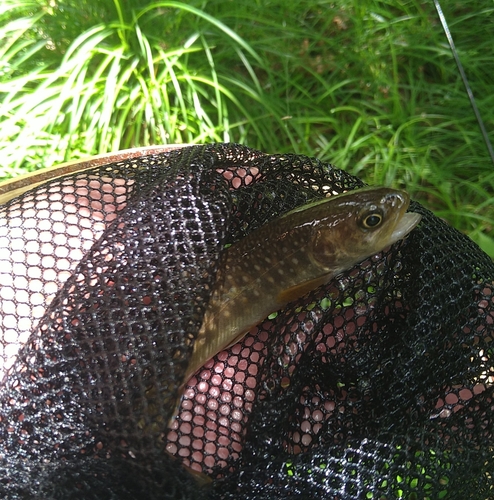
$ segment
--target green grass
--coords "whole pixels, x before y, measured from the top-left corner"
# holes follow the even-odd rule
[[[189,142],[236,141],[270,152],[292,152],[317,156],[362,177],[368,183],[406,187],[413,196],[474,239],[494,258],[494,170],[432,1],[322,0],[187,1],[103,0],[0,0],[0,147],[2,151],[1,179],[86,155],[151,144]],[[494,48],[492,41],[494,6],[491,0],[441,3],[490,137],[494,140]]]

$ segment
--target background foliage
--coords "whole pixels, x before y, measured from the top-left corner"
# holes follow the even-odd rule
[[[362,177],[369,183],[406,187],[414,196],[476,241],[494,257],[494,170],[431,0],[229,0],[203,1],[99,0],[0,0],[0,118],[1,178],[91,154],[151,144],[235,141],[270,152],[293,152],[317,156]],[[491,138],[494,130],[494,5],[492,0],[443,1],[443,8]]]

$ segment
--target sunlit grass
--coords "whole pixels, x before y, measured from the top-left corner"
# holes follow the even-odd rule
[[[368,183],[406,187],[413,195],[477,242],[494,257],[494,170],[432,2],[415,0],[389,2],[374,0],[315,0],[232,2],[105,0],[96,3],[85,0],[2,0],[0,7],[0,147],[2,151],[1,179],[82,156],[137,146],[171,143],[238,142],[270,152],[292,152],[317,156],[362,177]],[[494,7],[490,0],[444,3],[443,8],[488,131],[494,139],[493,47]]]

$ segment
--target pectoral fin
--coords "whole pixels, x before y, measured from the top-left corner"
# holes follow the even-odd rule
[[[227,345],[223,348],[223,350],[228,349],[243,339],[247,333],[248,332],[249,332],[252,327],[256,326],[257,323],[256,323],[238,335]]]
[[[328,277],[327,275],[319,277],[288,288],[279,293],[277,297],[278,303],[284,305],[297,299],[316,289],[317,288],[328,281]]]

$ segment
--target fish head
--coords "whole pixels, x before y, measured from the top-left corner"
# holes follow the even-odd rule
[[[352,267],[366,258],[379,252],[390,245],[402,239],[419,223],[421,216],[415,213],[406,213],[410,203],[409,194],[401,190],[380,187],[378,188],[366,188],[353,191],[335,197],[328,206],[328,212],[325,216],[322,212],[314,221],[314,228],[316,233],[309,251],[311,260],[327,270],[333,276],[346,269]]]

